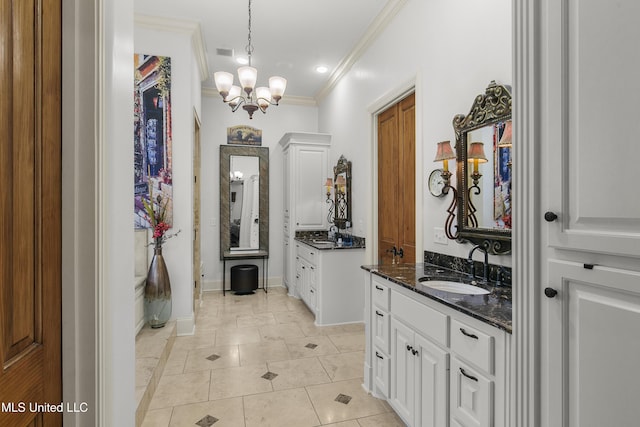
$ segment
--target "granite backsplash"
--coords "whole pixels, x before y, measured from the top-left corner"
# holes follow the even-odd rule
[[[467,259],[449,255],[428,251],[424,251],[424,262],[436,265],[468,274],[471,274],[471,267]],[[493,264],[489,264],[488,279],[493,282],[498,282],[502,285],[511,286],[512,282],[512,268]],[[483,268],[483,263],[474,259],[475,268],[476,274],[482,274]]]

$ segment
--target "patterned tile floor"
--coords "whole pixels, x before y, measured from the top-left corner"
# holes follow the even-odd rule
[[[166,366],[143,422],[143,427],[224,427],[307,427],[320,426],[353,427],[397,427],[405,426],[386,403],[367,394],[362,387],[365,339],[363,324],[320,327],[314,326],[314,319],[304,303],[287,295],[285,288],[271,288],[266,295],[261,289],[252,295],[238,295],[215,292],[206,293],[197,319],[195,335],[176,338]]]

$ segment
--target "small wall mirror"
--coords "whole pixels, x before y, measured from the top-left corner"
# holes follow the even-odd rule
[[[456,115],[453,121],[456,139],[458,173],[457,177],[458,203],[458,238],[482,245],[491,253],[496,254],[510,253],[511,247],[512,166],[511,159],[512,136],[511,99],[510,87],[492,81],[484,93],[477,96],[468,115]]]
[[[336,226],[341,229],[345,229],[347,225],[347,222],[351,223],[352,214],[351,197],[351,178],[352,174],[351,167],[351,161],[348,161],[342,154],[334,168],[334,204],[335,208],[333,221]]]
[[[226,252],[247,252],[268,251],[268,218],[269,182],[268,165],[269,153],[267,147],[251,147],[222,145],[220,149],[220,257]]]

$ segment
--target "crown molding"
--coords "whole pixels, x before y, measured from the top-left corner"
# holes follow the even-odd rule
[[[348,55],[343,58],[330,76],[325,86],[316,93],[315,97],[316,103],[321,102],[347,73],[356,62],[373,42],[384,30],[405,4],[408,0],[389,0],[381,12],[376,17],[363,36]]]
[[[191,35],[192,49],[194,54],[200,71],[201,81],[206,80],[209,76],[209,71],[205,45],[201,27],[198,22],[161,17],[138,14],[134,14],[134,25],[140,27],[161,31],[170,31]]]
[[[312,106],[314,107],[317,106],[316,100],[312,97],[290,96],[285,96],[280,100],[279,104],[284,105]],[[216,89],[216,88],[203,86],[201,92],[203,96],[208,97],[221,97]]]

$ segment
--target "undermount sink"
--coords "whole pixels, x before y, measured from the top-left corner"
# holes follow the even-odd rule
[[[333,241],[329,240],[315,240],[314,238],[313,243],[320,244],[329,244],[333,245],[334,243]]]
[[[483,295],[491,293],[485,289],[479,287],[474,285],[457,282],[442,280],[430,280],[427,278],[423,278],[419,280],[423,285],[431,288],[435,290],[448,292],[452,293],[472,295]]]

